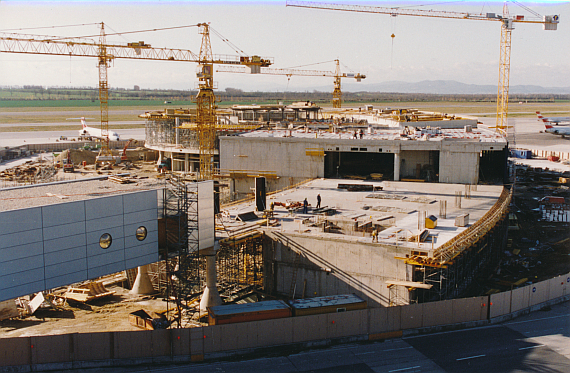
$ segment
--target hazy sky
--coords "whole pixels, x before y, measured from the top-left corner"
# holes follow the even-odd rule
[[[249,55],[273,56],[276,68],[287,68],[340,59],[344,72],[360,72],[367,75],[367,79],[354,88],[366,89],[366,84],[397,80],[412,82],[427,80],[454,80],[469,84],[497,84],[500,46],[500,22],[408,17],[285,7],[285,1],[92,1],[36,1],[0,0],[0,31],[65,36],[97,35],[100,29],[94,23],[105,22],[107,33],[160,28],[210,22],[211,27]],[[516,24],[512,34],[511,85],[528,84],[546,86],[570,86],[570,2],[566,1],[523,2],[528,7],[542,15],[560,14],[558,31],[544,31],[541,24]],[[98,86],[96,58],[47,56],[0,53],[0,86],[20,85],[69,86]],[[117,59],[109,71],[109,86],[114,87],[193,89],[196,85],[196,63],[136,61]],[[277,76],[218,73],[215,78],[221,91],[228,87],[252,90],[294,91],[332,88],[332,78],[291,77]],[[108,42],[124,43],[142,40],[155,47],[181,48],[199,52],[201,36],[197,27],[107,37]],[[466,12],[502,14],[503,2],[427,1],[423,2],[353,1],[322,1],[324,2],[392,7],[410,5],[414,8]],[[213,54],[238,54],[219,38],[211,35]],[[509,8],[511,14],[532,15],[511,2]],[[334,63],[303,67],[318,70],[334,70]],[[79,24],[86,26],[66,27],[53,27]],[[343,86],[350,82],[345,78]]]

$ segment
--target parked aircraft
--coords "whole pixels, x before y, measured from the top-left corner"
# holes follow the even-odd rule
[[[87,126],[86,124],[85,117],[81,117],[82,128],[79,132],[79,137],[90,137],[100,139],[106,139],[107,137],[103,130],[96,128]],[[108,131],[108,139],[111,141],[120,141],[120,136],[116,132]]]
[[[568,135],[570,135],[570,126],[565,126],[553,127],[552,125],[546,124],[545,125],[545,132],[553,134],[562,136],[563,138]]]
[[[565,124],[570,124],[570,117],[545,117],[541,115],[540,111],[536,111],[537,117],[538,115],[538,120],[542,121],[546,124],[552,124],[556,125],[564,123]]]

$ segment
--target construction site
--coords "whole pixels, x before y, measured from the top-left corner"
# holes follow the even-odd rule
[[[32,347],[18,345],[23,338],[54,335],[70,338],[61,357],[45,359],[33,364],[76,361],[77,340],[105,338],[110,355],[85,357],[97,361],[139,357],[144,348],[124,355],[117,346],[136,345],[133,335],[114,332],[153,331],[155,338],[170,338],[168,354],[200,362],[207,353],[221,350],[194,350],[197,337],[205,347],[214,331],[225,330],[234,338],[244,338],[239,325],[216,330],[222,324],[246,324],[253,328],[287,322],[301,335],[313,319],[328,314],[355,313],[405,312],[457,302],[456,322],[483,320],[513,311],[493,311],[491,297],[526,289],[570,273],[569,198],[569,174],[518,166],[510,162],[507,124],[508,79],[499,91],[496,126],[493,131],[473,116],[420,110],[412,107],[376,108],[371,105],[343,108],[340,78],[365,79],[365,75],[340,73],[340,68],[324,75],[301,70],[296,74],[335,77],[331,109],[309,101],[266,105],[237,105],[219,110],[213,90],[213,64],[222,64],[221,73],[240,67],[261,74],[273,61],[256,55],[234,59],[212,55],[209,43],[209,24],[199,24],[203,38],[200,56],[153,48],[141,42],[124,46],[106,46],[104,26],[92,52],[73,52],[98,58],[101,110],[101,139],[97,142],[63,140],[53,144],[29,145],[1,153],[13,157],[42,153],[40,159],[0,171],[0,341],[29,351]],[[114,58],[197,61],[199,88],[195,108],[167,108],[138,114],[145,119],[145,141],[109,141],[107,67]],[[398,316],[399,327],[368,328],[369,340],[390,338],[393,333],[416,325],[404,316]],[[361,326],[354,324],[324,337],[311,329],[299,342],[363,334]],[[568,294],[565,287],[539,299],[527,294],[527,306]],[[4,354],[8,367],[27,364],[15,349]],[[240,344],[223,347],[221,351],[252,347],[242,340]],[[174,343],[185,343],[189,344],[174,354]],[[175,334],[160,334],[159,329],[176,329]],[[294,74],[276,69],[267,74]],[[362,316],[377,321],[382,317]]]

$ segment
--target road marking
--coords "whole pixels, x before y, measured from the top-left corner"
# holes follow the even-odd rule
[[[413,367],[404,368],[393,370],[387,371],[390,372],[396,372],[408,370],[418,368],[421,366],[415,366]]]
[[[532,346],[520,348],[517,350],[524,350],[528,349],[542,347],[546,345],[535,345],[537,346]]]
[[[381,350],[377,351],[372,351],[360,353],[356,353],[355,355],[360,355],[376,353],[380,353],[390,351],[394,351],[407,349],[411,349],[414,347],[410,346],[408,347],[398,348]]]
[[[482,357],[486,356],[484,353],[483,355],[479,355],[468,357],[456,359],[456,361],[466,360],[468,359],[472,359],[480,357]]]

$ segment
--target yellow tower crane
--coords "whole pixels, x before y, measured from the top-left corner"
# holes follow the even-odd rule
[[[340,69],[340,63],[338,59],[334,60],[336,64],[335,72],[330,71],[308,70],[290,69],[268,68],[262,70],[260,74],[263,75],[284,75],[289,78],[292,76],[313,76],[334,77],[334,90],[332,94],[332,104],[333,108],[341,108],[342,99],[341,82],[341,78],[353,78],[358,82],[366,78],[366,75],[359,73],[342,73]],[[216,69],[217,72],[240,73],[248,73],[240,67],[230,66],[221,66]]]
[[[522,16],[510,16],[506,2],[503,8],[503,16],[492,13],[474,13],[428,10],[409,9],[352,5],[335,4],[301,1],[288,1],[285,6],[354,12],[387,14],[393,16],[415,16],[441,18],[493,21],[498,21],[502,23],[501,32],[501,45],[497,107],[496,130],[506,132],[507,124],[509,82],[510,68],[511,34],[514,22],[523,23],[537,23],[542,24],[544,30],[556,30],[559,19],[559,15],[541,16],[537,13],[526,8],[534,14],[532,18],[526,19]]]
[[[212,179],[213,170],[213,156],[215,145],[215,97],[213,91],[214,87],[212,69],[213,64],[243,65],[249,67],[251,73],[259,73],[262,67],[266,67],[272,65],[272,59],[255,56],[241,56],[213,55],[211,50],[209,25],[205,23],[197,24],[201,28],[202,40],[199,56],[189,50],[152,47],[142,41],[130,43],[126,45],[112,44],[107,44],[104,23],[100,23],[99,41],[86,38],[78,38],[8,33],[0,33],[0,53],[18,53],[88,57],[98,57],[99,87],[99,94],[101,113],[101,128],[104,139],[97,161],[101,162],[113,160],[109,147],[108,128],[108,103],[109,91],[107,70],[114,59],[130,59],[193,62],[199,64],[199,90],[196,100],[197,104],[198,130],[200,153],[200,178],[204,180]]]

